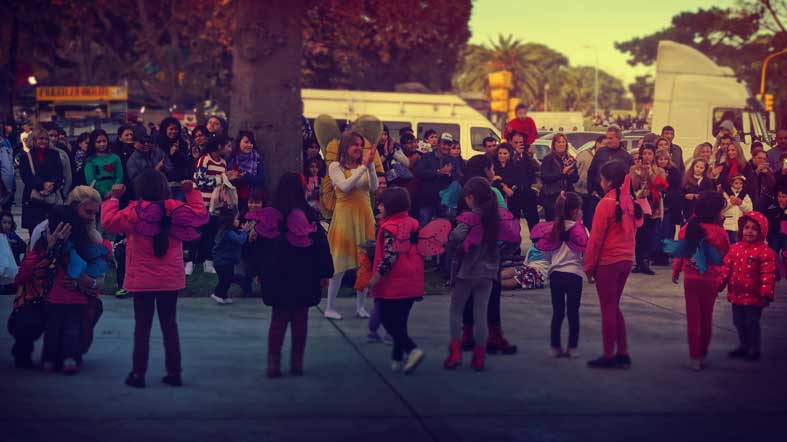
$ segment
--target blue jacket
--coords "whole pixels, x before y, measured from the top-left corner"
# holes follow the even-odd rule
[[[244,231],[240,231],[233,229],[222,229],[217,233],[213,250],[213,261],[215,266],[234,265],[239,264],[242,251],[242,246],[247,240],[248,236],[248,232]]]

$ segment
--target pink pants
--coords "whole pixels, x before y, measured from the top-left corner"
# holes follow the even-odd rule
[[[595,274],[602,319],[602,330],[604,357],[611,358],[615,356],[615,346],[617,343],[617,354],[628,355],[625,321],[619,306],[621,296],[632,267],[632,261],[622,261],[608,265],[598,266]]]
[[[717,278],[696,278],[689,277],[684,280],[684,294],[686,306],[687,324],[687,331],[690,357],[697,360],[707,355],[712,333],[713,310],[717,294],[718,283]]]

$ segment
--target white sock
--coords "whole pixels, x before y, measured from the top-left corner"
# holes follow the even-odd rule
[[[367,296],[368,290],[369,289],[367,289],[360,291],[356,291],[356,311],[360,312],[361,311],[365,309],[365,301]]]
[[[328,294],[326,304],[326,311],[331,310],[335,310],[335,302],[339,291],[341,286],[342,279],[344,275],[344,271],[336,274],[330,279],[328,289]]]

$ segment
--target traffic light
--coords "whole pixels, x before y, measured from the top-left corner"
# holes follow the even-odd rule
[[[774,108],[774,99],[773,94],[767,93],[764,96],[763,102],[764,106],[766,112],[772,112]]]
[[[512,73],[509,71],[496,71],[488,74],[488,79],[490,90],[490,109],[494,112],[504,113],[509,111],[509,92],[511,85]]]

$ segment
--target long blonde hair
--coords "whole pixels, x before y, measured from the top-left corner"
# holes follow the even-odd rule
[[[76,186],[67,196],[65,203],[75,209],[87,202],[95,202],[100,206],[102,202],[101,196],[97,190],[89,186],[81,185],[83,186]],[[103,239],[99,231],[98,233],[95,217],[91,221],[86,223],[86,228],[89,238],[94,242],[100,243]]]
[[[27,138],[27,142],[29,150],[37,149],[37,139],[40,137],[46,137],[48,141],[48,148],[52,148],[53,146],[49,137],[48,131],[40,124],[36,124],[30,133]]]

